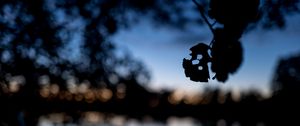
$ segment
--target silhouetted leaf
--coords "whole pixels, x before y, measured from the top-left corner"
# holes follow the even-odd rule
[[[210,62],[211,59],[208,53],[208,51],[210,48],[209,46],[203,43],[200,43],[190,48],[191,52],[191,59],[183,59],[183,68],[185,69],[185,73],[186,77],[190,77],[190,80],[198,82],[208,82],[209,76],[208,66],[207,63]]]
[[[227,80],[229,73],[234,73],[240,66],[242,62],[243,56],[242,48],[240,42],[238,41],[216,41],[213,43],[212,50],[212,65],[211,67],[212,71],[216,73],[216,79],[219,81],[225,82]]]

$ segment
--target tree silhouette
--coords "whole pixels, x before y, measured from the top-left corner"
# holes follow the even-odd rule
[[[43,81],[50,80],[45,83],[56,83],[63,89],[67,88],[66,82],[75,78],[78,83],[86,81],[94,87],[103,86],[102,84],[110,85],[115,84],[120,80],[128,79],[129,80],[134,79],[136,83],[142,84],[146,84],[149,79],[149,73],[141,62],[134,60],[129,54],[119,58],[114,52],[114,46],[110,41],[109,37],[115,33],[119,28],[128,25],[130,21],[129,17],[125,16],[125,12],[134,11],[138,11],[147,12],[156,7],[158,3],[150,1],[142,2],[131,0],[125,2],[113,0],[112,1],[92,0],[85,1],[75,0],[70,1],[34,0],[15,0],[11,1],[0,1],[0,10],[0,42],[1,68],[0,73],[1,87],[10,87],[9,83],[15,82],[15,78],[18,77],[16,82],[24,85],[21,91],[22,98],[18,101],[5,103],[3,109],[8,109],[7,106],[20,104],[20,107],[10,107],[17,112],[17,108],[23,109],[25,108],[34,113],[35,108],[34,104],[38,95],[38,90]],[[164,16],[165,11],[156,11],[158,15]],[[147,6],[151,8],[145,8],[142,6]],[[8,119],[15,119],[9,116]],[[31,120],[34,126],[35,121]],[[15,112],[11,112],[12,117]],[[8,113],[3,112],[4,116]],[[13,120],[9,122],[17,122]],[[161,19],[166,21],[167,19]],[[168,16],[163,17],[168,18]]]
[[[171,1],[158,1],[148,0],[144,1],[134,0],[87,0],[83,1],[79,0],[64,1],[56,0],[5,0],[0,2],[0,70],[1,94],[3,94],[9,92],[7,97],[1,95],[1,99],[4,103],[1,109],[3,116],[3,120],[13,125],[17,123],[16,118],[17,112],[25,109],[30,112],[26,117],[33,118],[27,123],[30,125],[35,125],[38,112],[34,110],[39,107],[36,103],[38,102],[39,88],[46,84],[57,84],[61,90],[66,90],[70,87],[69,82],[82,83],[86,83],[93,87],[112,86],[122,82],[131,82],[139,84],[147,84],[150,78],[149,72],[142,62],[138,61],[127,54],[120,56],[115,53],[116,48],[110,39],[119,29],[132,27],[136,21],[143,15],[148,15],[156,24],[160,24],[172,26],[183,27],[188,20],[193,21],[183,15],[181,6],[182,0],[175,3]],[[18,89],[10,85],[15,85],[15,83],[23,87]],[[13,101],[11,95],[17,100]],[[10,112],[8,118],[4,118]],[[21,106],[15,107],[19,104]],[[18,93],[14,94],[18,90]]]
[[[240,41],[241,36],[244,32],[249,30],[249,25],[257,24],[255,25],[257,26],[261,24],[265,28],[279,27],[280,28],[284,27],[285,18],[284,18],[283,14],[288,14],[292,13],[299,12],[298,6],[294,5],[298,3],[298,0],[288,1],[262,1],[263,7],[259,8],[260,4],[260,0],[248,0],[244,1],[234,0],[230,0],[226,1],[222,0],[209,0],[208,12],[204,10],[206,8],[195,0],[192,0],[198,8],[199,12],[213,34],[213,38],[210,44],[208,45],[201,43],[191,48],[191,59],[183,59],[183,67],[185,70],[186,77],[190,77],[192,81],[204,82],[208,82],[210,78],[209,76],[208,63],[211,63],[211,71],[215,73],[214,77],[211,78],[219,81],[224,82],[228,79],[229,74],[233,74],[237,71],[241,64],[243,59],[243,52],[242,45]],[[206,16],[206,12],[207,12],[210,18],[216,21],[214,24],[211,24]],[[213,25],[217,23],[220,25],[215,26]]]
[[[300,57],[299,53],[295,54],[287,57],[281,58],[278,62],[274,72],[272,83],[271,87],[273,91],[272,104],[274,104],[276,107],[273,108],[277,110],[277,112],[287,116],[283,118],[278,121],[282,124],[294,124],[298,122],[295,118],[294,120],[292,115],[298,114],[300,112],[299,105],[300,105],[298,101],[300,94],[299,95],[300,85],[300,72],[300,66],[299,68],[300,62]]]
[[[295,55],[288,58],[281,59],[278,63],[273,79],[272,86],[273,90],[277,92],[281,92],[282,91],[291,93],[293,92],[298,94],[297,92],[300,88],[300,84],[299,86],[300,80],[299,76],[300,72],[300,58],[299,54],[297,55]]]

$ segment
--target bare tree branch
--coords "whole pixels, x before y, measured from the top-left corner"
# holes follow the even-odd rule
[[[215,34],[215,32],[213,28],[212,24],[210,24],[210,23],[205,15],[204,11],[204,7],[195,0],[192,1],[196,4],[196,5],[202,17],[206,23],[213,34]]]

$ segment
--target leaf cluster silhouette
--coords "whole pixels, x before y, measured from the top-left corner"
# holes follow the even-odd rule
[[[216,79],[221,82],[226,82],[230,74],[234,74],[238,69],[241,65],[243,60],[243,49],[240,40],[244,32],[249,31],[249,26],[255,24],[257,25],[262,24],[264,28],[278,27],[282,28],[284,25],[285,19],[282,14],[285,13],[287,14],[299,12],[298,6],[294,5],[300,2],[296,0],[285,2],[279,0],[277,1],[263,1],[260,5],[260,0],[247,0],[243,1],[235,0],[210,0],[208,5],[208,11],[206,11],[204,6],[199,3],[195,0],[192,0],[198,8],[200,14],[210,29],[213,35],[213,38],[209,46],[202,43],[196,45],[190,49],[192,57],[191,59],[183,59],[183,68],[185,69],[185,73],[186,77],[190,77],[190,80],[200,82],[206,82],[210,79],[209,75],[209,71],[206,64],[211,63],[211,71],[216,74],[211,79]],[[199,55],[205,57],[205,59],[200,61],[197,65],[192,63],[199,59],[194,58],[193,55]],[[212,25],[205,15],[207,15],[216,22]],[[199,48],[195,50],[199,45],[208,47],[206,48]],[[198,67],[199,65],[204,66],[205,69],[199,69]],[[210,52],[208,57],[202,55],[207,55],[208,51]],[[269,23],[265,22],[265,20],[269,20]],[[213,25],[218,24],[218,27]]]
[[[205,57],[210,60],[206,60],[205,64],[211,61],[211,70],[216,73],[214,77],[219,81],[224,82],[227,80],[230,73],[234,73],[238,69],[242,62],[243,54],[242,47],[239,40],[243,33],[243,32],[247,25],[257,17],[258,13],[259,0],[237,1],[239,0],[233,1],[211,0],[209,4],[209,9],[208,13],[211,18],[214,19],[219,23],[223,25],[222,27],[213,28],[206,18],[206,20],[206,22],[212,31],[214,37],[211,44],[212,44],[211,48],[207,47],[206,50],[201,48],[197,49],[201,52],[205,51],[207,53],[208,49],[212,50],[211,51],[211,57]],[[193,64],[187,64],[186,61],[196,60],[192,58],[191,60],[184,59],[183,66],[184,64],[185,72],[187,77],[191,77],[190,79],[194,81],[207,82],[207,77],[209,78],[209,73],[208,69],[199,70],[195,69],[193,71],[203,72],[206,74],[201,74],[194,72],[189,74],[189,70],[185,70],[187,65],[192,68]],[[204,19],[205,17],[203,7],[195,1],[195,3],[198,7],[201,14]],[[191,49],[192,53],[198,53],[192,49],[197,46],[192,47]],[[203,53],[199,53],[199,55],[203,55]],[[195,79],[197,75],[199,79]],[[204,81],[203,78],[206,78]]]

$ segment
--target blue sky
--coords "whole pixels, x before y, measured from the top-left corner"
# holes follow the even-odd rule
[[[257,89],[263,92],[268,92],[272,77],[278,60],[283,57],[300,52],[300,28],[298,23],[300,19],[299,15],[287,17],[287,27],[283,30],[279,30],[265,31],[260,29],[256,29],[244,35],[241,40],[244,48],[244,60],[242,65],[236,74],[232,75],[226,83],[220,83],[214,80],[210,80],[208,84],[206,83],[193,82],[186,78],[182,66],[182,59],[188,56],[189,52],[189,48],[200,42],[204,42],[209,43],[212,36],[207,27],[205,26],[191,26],[187,31],[180,31],[165,27],[155,27],[146,19],[140,21],[140,22],[130,29],[120,31],[113,38],[119,48],[124,48],[128,49],[132,52],[133,56],[144,62],[147,66],[151,73],[152,77],[149,87],[156,89],[167,88],[173,89],[200,90],[207,86],[218,87],[222,89],[238,89],[242,90],[253,89]]]

